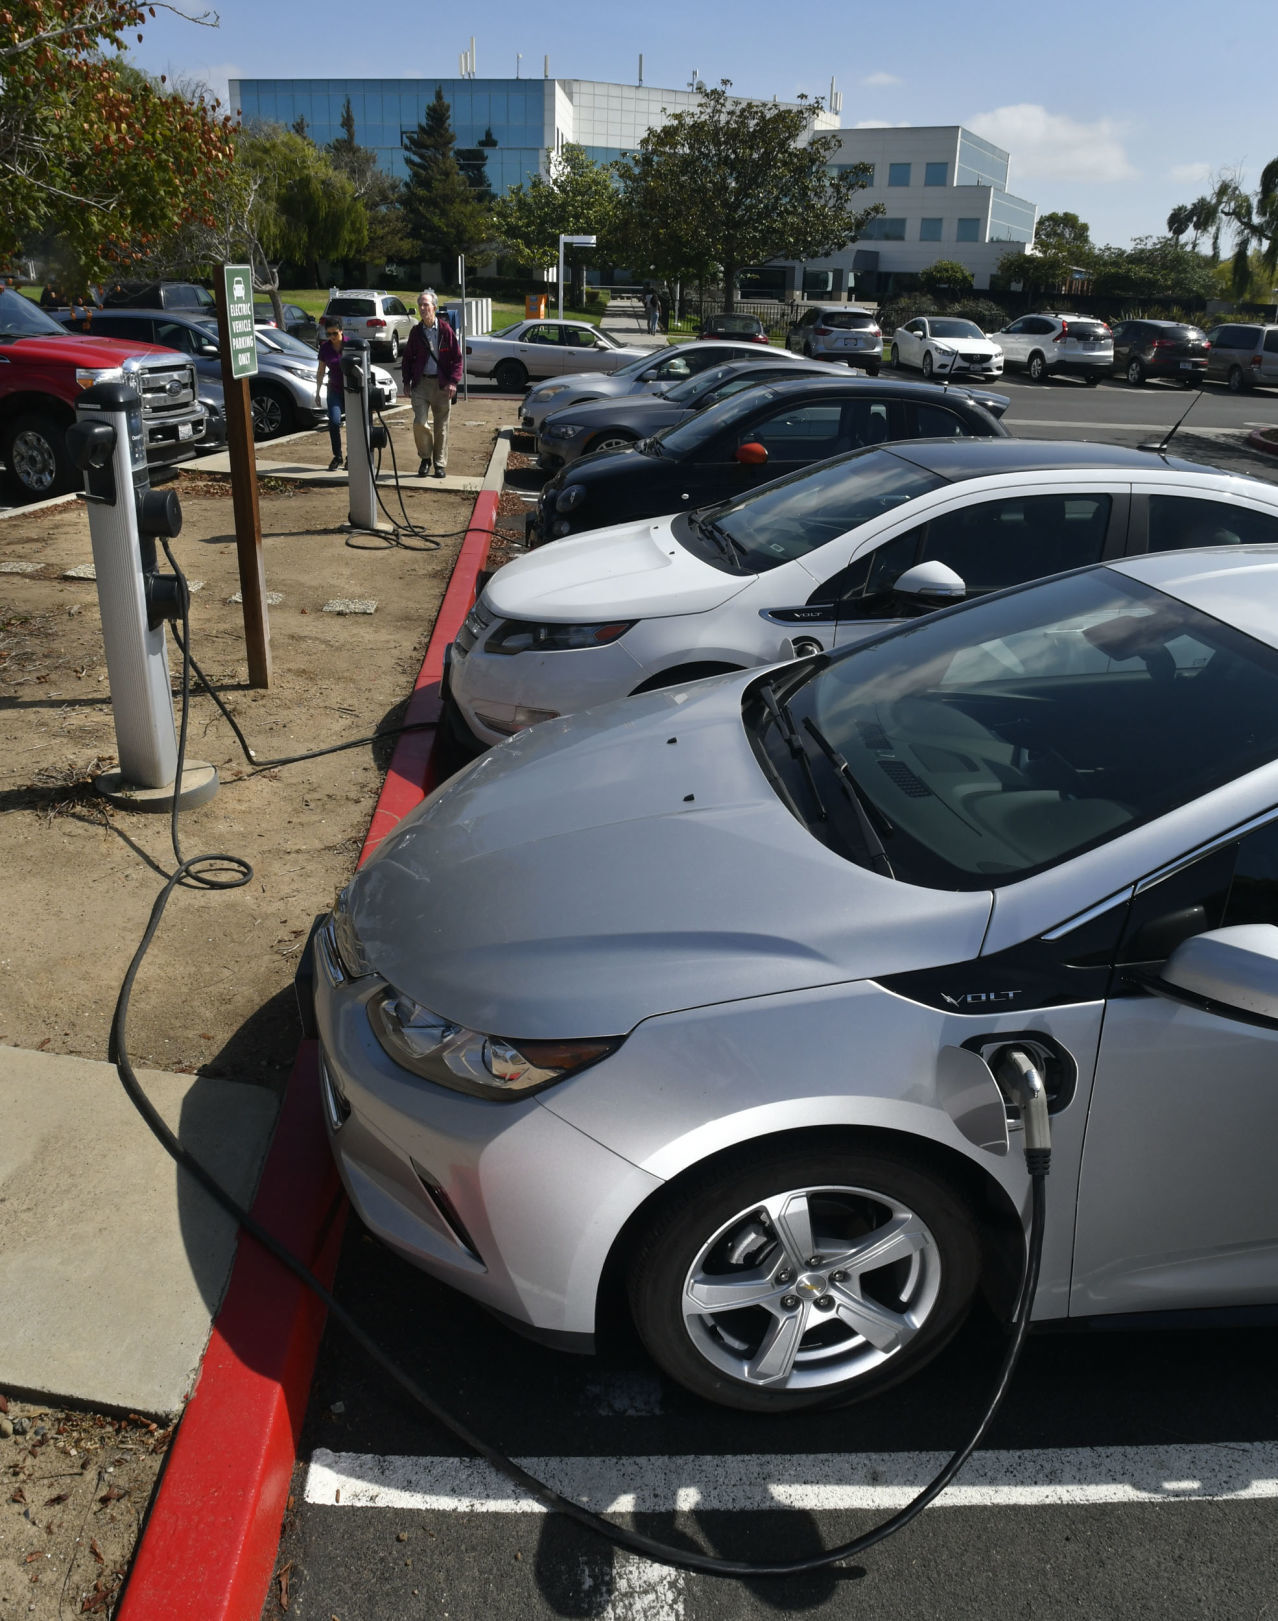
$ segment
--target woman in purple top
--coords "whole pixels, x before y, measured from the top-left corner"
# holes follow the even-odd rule
[[[326,326],[326,340],[319,346],[315,396],[315,404],[320,407],[326,371],[328,384],[326,407],[333,455],[328,470],[335,471],[343,465],[340,427],[343,407],[343,384],[340,360],[343,336],[340,324],[333,322]]]

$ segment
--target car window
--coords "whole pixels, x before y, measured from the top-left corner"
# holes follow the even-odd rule
[[[1022,319],[1015,322],[1003,329],[1007,335],[1017,335],[1026,332],[1028,329],[1026,320]]]
[[[924,321],[920,319],[916,319],[906,324],[905,330],[916,336],[924,336],[926,329]]]
[[[915,404],[915,436],[924,438],[962,436],[972,436],[972,430],[960,415],[950,409],[926,403]]]
[[[819,311],[821,325],[838,330],[864,330],[877,325],[877,316],[860,311],[844,310],[835,310]]]
[[[979,326],[968,320],[952,318],[933,319],[930,324],[930,333],[932,337],[949,338],[964,338],[980,340],[984,338],[984,334]]]
[[[371,298],[355,298],[340,297],[329,300],[325,310],[325,316],[370,316],[376,314],[374,302]]]
[[[709,510],[717,524],[730,535],[753,568],[761,572],[808,553],[944,483],[941,478],[884,450],[866,449],[814,468],[804,469]]]
[[[201,340],[194,330],[182,324],[170,321],[160,320],[154,324],[155,337],[153,341],[158,344],[180,350],[192,355],[197,354]]]
[[[784,407],[737,431],[735,444],[750,442],[762,444],[771,458],[785,460],[815,460],[857,447],[844,441],[843,410],[838,401],[801,406]],[[884,411],[885,437],[886,439],[886,415]]]
[[[591,328],[566,327],[562,329],[564,342],[569,346],[584,348],[594,348],[596,341],[596,331]]]
[[[1188,497],[1154,495],[1149,498],[1148,549],[1152,552],[1225,545],[1278,543],[1278,515],[1259,512],[1237,505]]]
[[[970,505],[942,514],[861,557],[824,586],[813,601],[842,603],[842,617],[860,618],[898,617],[901,610],[891,590],[900,574],[917,563],[932,560],[946,564],[962,578],[970,598],[1101,560],[1109,519],[1112,498],[1106,495],[1048,495],[1009,498]]]
[[[1265,334],[1264,345],[1264,351],[1268,353],[1278,353],[1278,329],[1271,329]]]
[[[1106,568],[993,597],[956,613],[932,616],[823,665],[789,699],[798,726],[810,717],[846,759],[851,775],[876,814],[893,828],[884,841],[897,879],[936,887],[978,889],[1016,881],[1139,826],[1269,762],[1278,750],[1278,652],[1189,606]]]
[[[556,345],[560,344],[560,328],[553,324],[544,324],[529,327],[521,336],[520,342],[537,344]]]
[[[99,316],[92,324],[94,331],[103,336],[151,343],[157,341],[154,336],[154,322],[146,317],[135,317]]]
[[[384,307],[385,313],[403,317],[409,316],[411,312],[398,297],[391,296],[384,299]]]

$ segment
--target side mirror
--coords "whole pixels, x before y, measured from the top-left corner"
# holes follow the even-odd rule
[[[768,451],[763,445],[757,442],[748,442],[737,447],[733,459],[740,463],[749,466],[764,465],[768,460]]]
[[[217,344],[211,341],[201,342],[199,353],[203,356],[208,357],[217,357],[219,353],[219,349]]]
[[[963,600],[966,595],[965,581],[952,568],[937,560],[930,560],[915,565],[898,577],[892,588],[896,596],[911,599],[923,608],[932,608]]]
[[[1141,984],[1151,992],[1224,1017],[1270,1028],[1278,1028],[1278,927],[1267,924],[1246,924],[1209,931],[1181,942],[1158,973],[1138,976]]]
[[[641,374],[641,381],[648,382],[656,379],[659,374],[656,368],[646,371]]]

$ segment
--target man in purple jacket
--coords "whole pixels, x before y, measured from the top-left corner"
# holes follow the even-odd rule
[[[434,460],[434,476],[444,478],[447,464],[448,418],[462,374],[462,357],[459,342],[450,324],[438,319],[436,295],[428,288],[418,296],[419,325],[411,330],[403,355],[401,380],[412,402],[414,439],[420,458],[417,477],[426,477]]]

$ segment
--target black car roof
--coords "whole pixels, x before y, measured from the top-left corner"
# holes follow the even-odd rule
[[[947,393],[970,405],[973,401],[972,391],[960,383],[948,389],[940,384],[864,376],[835,377],[807,374],[768,384],[773,397],[784,399],[791,395],[816,390],[854,395],[869,392],[884,398],[897,398],[939,404]]]
[[[1160,455],[1134,447],[1081,441],[1035,441],[1006,438],[947,438],[899,441],[880,447],[952,481],[1007,473],[1045,471],[1077,468],[1103,470],[1162,466],[1178,471],[1219,473],[1221,469],[1164,454]]]

